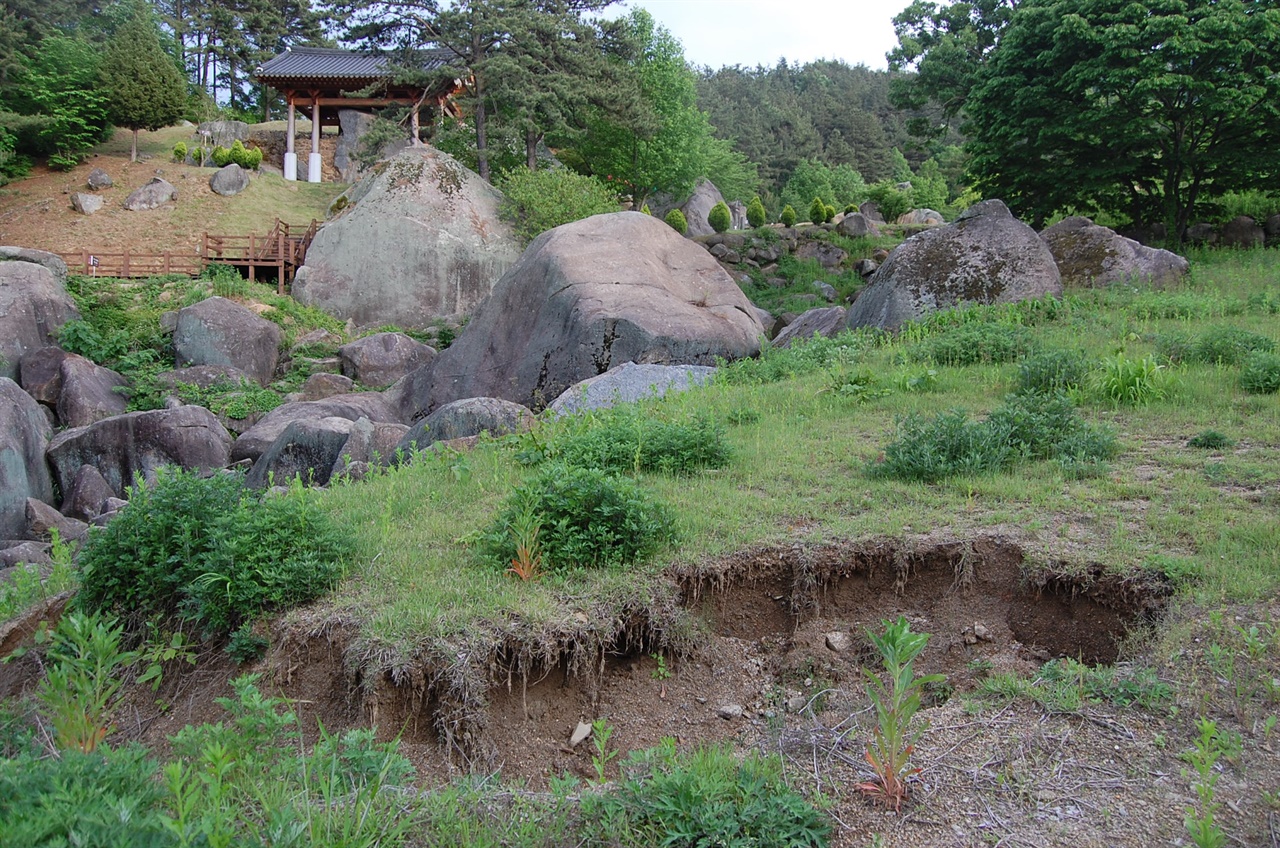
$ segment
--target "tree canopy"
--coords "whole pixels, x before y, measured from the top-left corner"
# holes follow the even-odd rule
[[[1142,5],[1123,0],[1023,0],[978,74],[965,107],[972,173],[984,195],[1004,198],[1017,213],[1038,222],[1059,210],[1098,211],[1127,216],[1137,224],[1166,223],[1170,237],[1178,239],[1197,210],[1228,191],[1252,188],[1275,189],[1280,181],[1280,162],[1266,153],[1280,134],[1280,7],[1256,0],[1160,0]]]
[[[149,8],[134,0],[130,5],[130,17],[111,40],[103,58],[101,73],[111,121],[133,131],[131,161],[137,160],[137,134],[140,129],[155,130],[176,122],[183,114],[187,102],[185,81],[173,57],[164,51],[154,19]]]

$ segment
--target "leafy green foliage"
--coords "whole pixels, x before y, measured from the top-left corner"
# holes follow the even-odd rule
[[[552,228],[598,214],[617,211],[619,207],[617,195],[596,178],[581,175],[564,168],[544,169],[536,171],[520,168],[505,174],[498,183],[505,196],[501,206],[501,213],[513,222],[517,237],[526,243]]]
[[[184,162],[188,154],[188,147],[185,141],[180,141],[174,144],[172,153],[174,161],[180,163]]]
[[[234,631],[229,638],[226,647],[226,652],[238,666],[248,662],[252,662],[262,657],[269,646],[269,642],[266,638],[256,634],[250,624],[245,624]]]
[[[914,354],[917,359],[928,360],[944,365],[968,365],[1011,362],[1026,356],[1034,350],[1035,342],[1028,330],[1023,326],[995,323],[971,322],[939,333],[918,346]]]
[[[731,214],[727,205],[722,201],[716,203],[708,213],[708,223],[716,233],[722,233],[730,229],[731,223]]]
[[[153,131],[174,123],[182,116],[186,106],[186,85],[178,64],[162,48],[158,29],[149,5],[132,0],[128,5],[128,18],[109,41],[101,65],[102,88],[107,98],[111,122],[135,131],[132,159],[136,161],[136,147],[137,131],[144,129]]]
[[[1218,450],[1230,447],[1235,444],[1233,440],[1217,430],[1210,429],[1201,432],[1189,439],[1187,443],[1189,447],[1213,450]]]
[[[762,201],[758,195],[755,195],[747,206],[746,215],[749,226],[753,228],[758,228],[763,226],[766,222],[767,218],[767,214]]]
[[[809,203],[814,196],[829,199],[841,205],[851,203],[856,204],[865,199],[866,185],[861,175],[851,164],[843,163],[833,166],[805,158],[797,164],[781,193],[782,202],[795,206]]]
[[[1276,59],[1280,54],[1280,29],[1275,8],[1259,14],[1252,4],[1233,0],[1182,0],[1156,8],[1117,0],[1032,0],[1020,3],[980,71],[964,107],[972,171],[984,196],[1004,198],[1014,212],[1037,225],[1056,210],[1098,211],[1135,216],[1139,224],[1163,222],[1178,241],[1199,207],[1228,191],[1256,188],[1274,175],[1236,154],[1280,133],[1280,114],[1270,107],[1280,96]],[[1128,138],[1125,157],[1115,157],[1111,139]]]
[[[796,340],[787,348],[763,347],[758,357],[727,362],[719,362],[715,380],[731,385],[761,385],[830,369],[836,369],[855,364],[863,351],[872,346],[874,337],[865,333],[845,331],[833,337],[817,336]]]
[[[867,190],[868,199],[876,205],[884,219],[889,222],[895,222],[902,215],[910,211],[912,204],[911,195],[897,188],[897,184],[890,180],[884,180],[871,185]]]
[[[1256,352],[1249,355],[1244,361],[1240,376],[1240,387],[1250,394],[1273,394],[1280,391],[1280,355],[1268,352]]]
[[[779,761],[753,755],[740,762],[726,749],[708,748],[677,756],[673,740],[667,740],[651,754],[634,756],[627,769],[641,773],[622,782],[615,792],[590,802],[593,808],[585,818],[634,833],[638,844],[691,848],[714,845],[729,848],[819,848],[827,844],[830,828],[824,816],[784,783]]]
[[[531,459],[559,461],[573,467],[600,469],[608,472],[637,474],[646,471],[685,475],[707,468],[719,468],[729,464],[730,452],[723,428],[711,417],[705,414],[679,416],[666,414],[654,408],[628,404],[589,413],[571,421],[564,432],[556,436]]]
[[[1141,406],[1165,397],[1171,389],[1171,381],[1167,369],[1153,356],[1132,359],[1121,352],[1102,360],[1091,374],[1088,387],[1097,396],[1109,403]]]
[[[137,653],[120,649],[124,630],[113,620],[72,612],[63,616],[52,634],[45,633],[48,642],[46,672],[39,689],[37,697],[53,728],[55,742],[60,750],[94,753],[110,731],[107,719],[117,693],[124,682],[118,671],[136,662]]]
[[[634,481],[601,470],[550,464],[514,490],[495,522],[478,539],[481,555],[505,568],[516,555],[511,527],[521,514],[533,513],[543,516],[540,538],[545,570],[562,571],[591,567],[619,567],[643,561],[674,540],[675,533],[670,514]]]
[[[87,156],[90,148],[109,137],[108,101],[99,84],[100,49],[81,38],[55,35],[43,39],[38,50],[15,72],[12,84],[5,86],[0,97],[0,105],[23,118],[12,119],[6,115],[4,122],[14,137],[14,148],[17,153],[50,157],[49,166],[63,170],[75,166]]]
[[[1062,349],[1051,349],[1030,355],[1020,363],[1016,387],[1016,391],[1021,394],[1055,394],[1077,389],[1083,385],[1090,369],[1090,362],[1082,351]]]
[[[1053,459],[1071,471],[1110,458],[1118,450],[1113,435],[1082,420],[1071,401],[1061,394],[1012,396],[983,421],[973,421],[961,410],[944,411],[929,421],[917,415],[907,415],[898,422],[898,438],[885,448],[883,460],[870,467],[873,474],[904,480],[934,482],[953,476],[992,473],[1021,461]]]
[[[815,196],[812,200],[809,209],[809,220],[816,224],[825,222],[826,218],[826,206],[821,197]]]
[[[1268,337],[1236,327],[1226,326],[1215,326],[1190,339],[1181,335],[1162,336],[1159,344],[1162,353],[1174,362],[1181,361],[1223,365],[1237,365],[1254,352],[1274,352],[1275,342]]]
[[[797,214],[794,208],[789,204],[783,207],[780,217],[780,221],[784,227],[794,227],[797,220]]]
[[[152,848],[171,845],[164,828],[161,805],[163,786],[155,780],[156,765],[140,745],[133,744],[114,751],[105,747],[91,754],[69,749],[57,757],[22,755],[14,759],[0,759],[0,821],[4,822],[3,844],[36,848],[59,848],[72,845],[88,848],[116,848],[124,845]]]
[[[682,235],[686,235],[688,227],[687,221],[683,213],[680,209],[672,209],[665,217],[665,222],[675,230]]]
[[[1046,662],[1034,679],[1028,680],[1007,673],[995,674],[982,682],[982,692],[1004,698],[1024,697],[1041,704],[1053,712],[1078,712],[1092,703],[1109,703],[1121,706],[1133,705],[1152,710],[1160,709],[1169,703],[1173,694],[1170,686],[1162,681],[1154,670],[1139,666],[1124,669],[1108,666],[1090,666],[1069,657]]]
[[[240,378],[238,383],[218,382],[205,387],[179,382],[176,391],[178,398],[187,404],[202,406],[217,415],[241,421],[253,415],[269,412],[284,402],[279,394],[252,381]]]
[[[352,549],[349,539],[316,504],[314,493],[295,484],[287,494],[262,498],[244,489],[238,476],[220,474],[207,478],[183,471],[164,471],[154,486],[134,484],[128,504],[116,519],[88,540],[80,553],[81,589],[75,600],[80,609],[107,611],[137,619],[154,615],[187,617],[216,632],[226,633],[264,612],[284,609],[313,599],[336,585]]]
[[[875,780],[858,784],[856,788],[897,811],[908,795],[908,779],[920,770],[911,766],[910,759],[923,728],[911,728],[912,721],[921,706],[921,696],[928,685],[944,682],[945,676],[937,674],[916,677],[913,664],[928,642],[928,634],[913,633],[906,619],[900,616],[895,622],[882,621],[883,635],[867,629],[866,634],[884,666],[884,678],[872,676],[867,688],[868,695],[875,708],[876,720],[871,743],[868,747],[867,758],[876,776]]]

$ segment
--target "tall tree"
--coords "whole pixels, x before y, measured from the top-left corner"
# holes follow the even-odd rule
[[[1263,0],[1160,0],[1142,5],[1124,0],[1023,0],[979,75],[966,107],[973,173],[985,195],[1002,197],[1018,212],[1038,222],[1058,210],[1099,211],[1128,216],[1137,224],[1166,223],[1170,239],[1178,240],[1198,207],[1230,190],[1280,187],[1280,160],[1259,152],[1271,149],[1280,133],[1280,7]]]
[[[895,75],[891,90],[892,100],[897,107],[922,112],[907,123],[911,132],[919,137],[934,138],[944,135],[961,113],[985,58],[997,44],[1001,33],[1012,17],[1017,0],[979,0],[939,3],[928,0],[916,0],[892,20],[899,43],[887,56],[890,71],[909,72]]]
[[[154,130],[170,125],[180,118],[186,106],[186,86],[175,60],[162,48],[156,22],[151,11],[138,0],[131,0],[129,18],[110,42],[103,59],[101,69],[103,88],[108,99],[110,119],[116,124],[132,130],[131,161],[137,161],[137,139],[140,129]]]

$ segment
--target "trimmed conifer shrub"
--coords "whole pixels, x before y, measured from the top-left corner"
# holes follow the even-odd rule
[[[797,214],[794,208],[789,204],[784,207],[780,216],[780,221],[784,226],[789,228],[795,225],[797,218]]]
[[[750,227],[755,228],[762,227],[766,222],[767,218],[767,214],[763,204],[759,196],[757,194],[747,206],[746,214],[748,223]]]
[[[687,221],[683,213],[678,209],[672,209],[666,216],[664,220],[670,226],[682,235],[686,235],[688,227]]]
[[[723,201],[715,204],[708,214],[708,223],[716,233],[722,233],[728,230],[731,225],[731,214],[727,205]]]

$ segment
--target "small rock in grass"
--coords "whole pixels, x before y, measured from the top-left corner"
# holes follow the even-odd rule
[[[570,738],[570,747],[576,747],[588,738],[592,732],[592,724],[580,720],[575,728]]]
[[[743,707],[738,704],[725,704],[717,708],[717,713],[722,719],[729,720],[740,718],[743,714]]]
[[[841,653],[848,651],[852,646],[852,638],[847,632],[841,631],[833,631],[825,635],[825,642],[827,647],[834,652]]]

